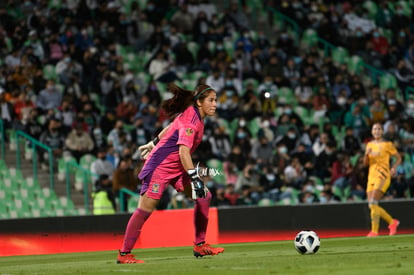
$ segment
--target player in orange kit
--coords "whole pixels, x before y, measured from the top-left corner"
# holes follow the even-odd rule
[[[383,140],[383,126],[379,123],[375,123],[372,127],[371,133],[374,139],[366,145],[364,160],[364,165],[369,165],[368,179],[366,193],[367,191],[367,198],[370,210],[371,226],[371,230],[367,237],[373,237],[378,236],[380,221],[380,217],[388,223],[389,235],[395,235],[400,222],[392,217],[386,210],[379,206],[379,202],[386,192],[390,185],[391,177],[396,174],[396,170],[401,161],[401,157],[392,142]],[[396,159],[391,167],[390,166],[391,156]]]

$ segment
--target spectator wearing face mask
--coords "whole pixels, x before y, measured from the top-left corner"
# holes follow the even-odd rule
[[[61,157],[65,148],[65,137],[61,131],[60,132],[60,128],[61,122],[57,118],[53,117],[49,120],[47,129],[43,131],[38,140],[45,145],[51,148],[53,155],[56,159]],[[49,157],[47,152],[42,152],[38,154],[39,156],[39,162],[44,170],[50,164],[46,161]]]
[[[108,149],[104,147],[100,147],[102,148],[99,148],[96,154],[96,158],[91,164],[90,169],[93,175],[93,178],[95,182],[97,180],[99,176],[104,175],[108,175],[110,179],[112,179],[112,175],[115,168],[114,166],[107,158]]]
[[[276,141],[277,143],[280,142],[286,145],[287,149],[289,153],[292,153],[297,146],[299,142],[299,138],[295,127],[289,127],[288,130],[285,135],[284,135],[280,137]]]
[[[48,80],[46,84],[46,87],[42,90],[40,92],[36,99],[36,105],[40,111],[45,112],[48,110],[52,109],[56,109],[61,105],[62,101],[62,93],[60,93],[57,89],[53,80]]]
[[[265,135],[263,135],[253,141],[252,151],[251,154],[252,158],[256,160],[256,163],[261,164],[267,164],[270,162],[273,155],[273,148],[272,144]]]
[[[80,158],[86,154],[91,153],[95,146],[92,138],[88,132],[84,131],[82,124],[76,124],[72,129],[72,130],[68,135],[65,140],[65,144],[68,149],[78,162],[79,162]]]
[[[235,118],[239,116],[239,107],[238,109],[239,101],[239,97],[237,91],[234,87],[235,86],[230,86],[226,85],[223,90],[219,93],[217,101],[217,112],[219,116],[220,117],[230,122],[231,121]]]

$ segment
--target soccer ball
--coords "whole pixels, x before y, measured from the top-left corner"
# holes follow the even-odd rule
[[[296,250],[301,254],[313,254],[317,252],[319,250],[320,246],[320,239],[317,234],[313,231],[309,230],[305,230],[298,233],[295,238],[294,243]]]

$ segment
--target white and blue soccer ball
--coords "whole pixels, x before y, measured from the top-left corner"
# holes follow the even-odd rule
[[[317,252],[319,250],[320,246],[320,239],[318,235],[313,231],[309,230],[305,230],[298,233],[295,238],[294,243],[296,250],[301,254],[313,254]]]

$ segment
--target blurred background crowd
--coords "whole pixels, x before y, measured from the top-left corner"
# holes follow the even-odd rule
[[[90,170],[99,176],[94,183],[97,189],[111,190],[116,198],[120,188],[125,187],[135,192],[139,186],[135,170],[143,164],[135,150],[155,136],[168,122],[160,107],[161,100],[169,98],[168,83],[173,82],[191,91],[200,83],[211,85],[218,93],[217,116],[205,120],[205,138],[193,157],[202,166],[216,169],[223,173],[204,179],[212,193],[214,206],[320,203],[364,200],[367,171],[361,162],[365,143],[371,138],[370,129],[374,122],[384,123],[385,137],[395,143],[404,159],[385,198],[408,198],[414,196],[414,88],[414,46],[413,1],[337,1],[333,0],[249,1],[175,0],[9,0],[0,5],[0,95],[1,115],[6,131],[21,130],[53,149],[57,160],[68,154],[80,163],[85,155],[91,156]],[[168,190],[160,208],[178,208],[192,205],[182,195]],[[277,23],[275,10],[298,23],[300,34]],[[322,44],[314,41],[317,36],[344,51],[327,54]],[[386,73],[381,79],[369,73],[379,71]],[[39,153],[39,159],[43,166],[48,165],[44,155]],[[256,24],[259,19],[268,27],[262,29]],[[363,70],[362,63],[368,64],[372,70]]]

